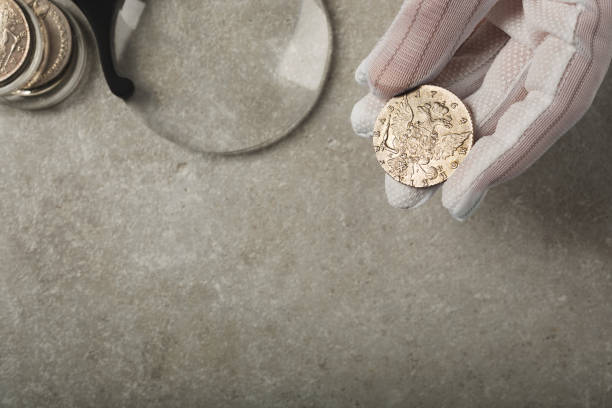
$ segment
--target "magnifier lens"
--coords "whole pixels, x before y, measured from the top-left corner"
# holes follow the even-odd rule
[[[326,10],[320,0],[259,0],[255,2],[240,0],[209,1],[193,0],[170,1],[166,0],[127,0],[120,12],[116,25],[115,48],[119,71],[134,81],[137,92],[127,103],[156,133],[196,151],[219,153],[237,153],[264,147],[286,136],[306,117],[320,96],[329,65],[332,47],[331,30]]]

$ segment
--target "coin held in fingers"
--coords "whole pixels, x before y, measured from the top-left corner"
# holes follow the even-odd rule
[[[473,146],[474,142],[473,122],[469,111],[463,102],[455,95],[446,89],[431,85],[424,85],[419,88],[404,95],[391,99],[381,111],[374,128],[373,141],[376,156],[383,169],[395,180],[406,185],[418,188],[423,188],[437,185],[447,180],[465,158]]]

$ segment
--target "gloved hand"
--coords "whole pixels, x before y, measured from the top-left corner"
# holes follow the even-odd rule
[[[462,221],[471,214],[490,188],[519,175],[529,167],[587,112],[608,69],[612,55],[612,0],[406,0],[400,12],[383,38],[357,70],[356,79],[361,84],[369,86],[370,93],[355,105],[352,115],[353,128],[358,135],[371,138],[375,120],[388,99],[422,84],[429,83],[447,88],[463,99],[473,115],[476,143],[466,159],[442,186],[442,201],[453,217]],[[386,190],[389,203],[397,208],[414,208],[426,202],[438,188],[417,189],[400,184],[387,175]]]

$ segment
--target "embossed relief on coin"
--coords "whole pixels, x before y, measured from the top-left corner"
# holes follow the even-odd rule
[[[433,186],[445,182],[464,159],[473,146],[474,141],[472,120],[469,111],[459,98],[446,89],[429,85],[425,85],[411,93],[391,99],[382,111],[375,125],[373,143],[377,159],[385,171],[394,179],[404,184],[419,188]]]
[[[18,4],[11,0],[0,0],[0,82],[4,82],[8,80],[22,68],[27,60],[31,44],[31,35],[29,25],[24,13],[21,9]]]

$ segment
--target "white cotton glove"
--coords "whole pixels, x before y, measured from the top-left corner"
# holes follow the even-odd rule
[[[383,38],[357,70],[356,78],[358,82],[369,87],[370,93],[354,106],[352,117],[353,128],[358,135],[371,138],[376,118],[388,99],[423,84],[434,84],[448,89],[464,100],[474,117],[476,143],[464,161],[442,187],[442,202],[454,218],[461,220],[466,219],[478,205],[488,189],[519,175],[528,168],[587,112],[608,69],[612,55],[612,0],[406,0],[400,12]],[[400,208],[413,208],[426,202],[438,188],[418,189],[399,184],[387,175],[386,190],[390,205]]]

